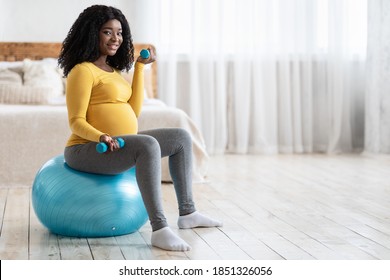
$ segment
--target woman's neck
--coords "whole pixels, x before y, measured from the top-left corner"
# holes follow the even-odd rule
[[[107,64],[107,56],[100,56],[97,60],[92,63],[101,69],[108,72],[113,72],[113,68]]]

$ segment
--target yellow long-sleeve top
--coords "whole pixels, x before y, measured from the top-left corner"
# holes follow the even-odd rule
[[[68,140],[66,146],[69,146],[91,142],[99,142],[100,135],[107,134],[114,136],[129,134],[136,134],[138,131],[138,123],[137,119],[141,111],[144,98],[144,81],[143,72],[144,64],[140,63],[135,64],[133,81],[131,86],[121,75],[119,70],[108,72],[101,69],[89,62],[85,62],[74,66],[67,77],[66,98],[69,124],[72,134]]]

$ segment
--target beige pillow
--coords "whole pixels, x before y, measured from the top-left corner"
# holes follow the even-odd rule
[[[7,69],[17,73],[21,76],[23,75],[23,61],[14,61],[10,62],[6,61],[0,61],[0,70]]]
[[[64,86],[61,74],[58,70],[56,60],[50,59],[44,59],[39,61],[24,60],[21,66],[23,73],[23,77],[16,72],[9,69],[0,68],[0,103],[15,104],[59,104],[59,102],[63,103],[64,91]],[[2,63],[0,66],[4,66]]]
[[[21,76],[17,73],[8,69],[0,69],[0,84],[5,85],[22,85],[23,81]]]
[[[24,59],[24,65],[23,69],[24,75],[23,77],[24,81],[24,86],[30,87],[51,88],[51,93],[52,97],[56,97],[60,96],[64,94],[64,87],[62,78],[58,71],[56,65],[55,67],[50,59],[49,62],[45,60],[37,61],[32,61],[28,59]]]
[[[21,85],[13,84],[0,84],[0,103],[11,104],[52,104],[54,99],[53,95],[53,88],[49,87],[30,87]]]

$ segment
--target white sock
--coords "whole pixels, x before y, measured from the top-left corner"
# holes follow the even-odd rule
[[[181,216],[179,216],[178,223],[178,227],[181,229],[185,229],[199,227],[218,227],[222,226],[222,222],[215,220],[203,215],[196,211],[192,213],[187,215]]]
[[[151,242],[153,246],[158,247],[165,250],[176,251],[187,251],[191,249],[191,248],[184,240],[179,237],[168,227],[165,227],[160,229],[153,232],[152,233]]]

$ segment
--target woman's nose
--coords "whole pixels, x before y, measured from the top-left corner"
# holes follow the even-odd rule
[[[117,40],[118,42],[118,38],[119,38],[116,34],[112,34],[111,39],[111,40],[116,42]]]

